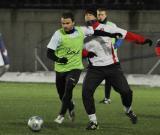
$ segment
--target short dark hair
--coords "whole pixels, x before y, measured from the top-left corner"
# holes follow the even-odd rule
[[[74,15],[70,12],[66,12],[64,13],[63,13],[61,17],[65,19],[70,18],[73,22],[74,20]]]
[[[107,9],[105,8],[99,8],[96,10],[100,11],[104,11],[107,15]]]
[[[96,17],[97,17],[97,13],[96,9],[89,8],[91,9],[86,9],[85,12],[85,14],[91,14],[95,16]]]

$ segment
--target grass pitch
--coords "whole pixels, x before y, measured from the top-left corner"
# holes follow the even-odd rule
[[[123,108],[121,102],[119,94],[114,91],[111,92],[112,103],[108,105],[101,104],[97,103],[103,98],[104,94],[103,86],[98,87],[95,94],[95,99],[97,115],[100,129],[95,131],[86,131],[85,128],[88,122],[88,118],[84,109],[82,102],[81,91],[81,85],[77,85],[74,90],[74,99],[76,103],[76,119],[73,123],[68,120],[67,115],[65,120],[63,124],[59,125],[54,123],[54,119],[57,115],[59,111],[60,107],[60,103],[55,86],[54,84],[38,84],[30,83],[32,84],[24,83],[5,83],[1,82],[0,85],[0,135],[160,135],[160,88],[154,88],[143,86],[132,86],[133,94],[133,111],[137,114],[138,118],[138,124],[132,125],[128,118],[124,114]],[[27,122],[30,117],[35,115],[41,116],[44,120],[44,128],[39,132],[31,132],[27,126]]]

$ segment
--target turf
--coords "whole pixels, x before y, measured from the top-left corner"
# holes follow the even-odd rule
[[[103,86],[98,87],[95,96],[95,100],[99,125],[101,129],[94,131],[86,131],[85,127],[88,122],[88,118],[86,114],[82,103],[81,90],[81,85],[77,85],[74,90],[74,99],[76,103],[76,119],[73,123],[68,120],[67,115],[65,120],[62,125],[58,125],[54,123],[54,119],[57,115],[59,111],[60,107],[60,102],[57,94],[56,89],[54,84],[38,84],[30,83],[32,84],[24,83],[7,83],[1,82],[0,85],[0,135],[83,135],[100,135],[104,134],[109,135],[160,135],[160,88],[152,87],[154,88],[143,86],[132,86],[134,94],[133,99],[133,107],[139,119],[138,124],[132,125],[128,118],[124,114],[123,108],[121,102],[119,94],[113,91],[111,95],[112,103],[108,105],[101,104],[97,103],[103,98],[104,93]],[[44,120],[44,126],[41,131],[36,133],[29,130],[27,126],[27,122],[30,117],[35,115],[41,116]]]

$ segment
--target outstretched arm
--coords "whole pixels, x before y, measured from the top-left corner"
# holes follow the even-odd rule
[[[111,33],[110,31],[106,31],[98,30],[93,29],[93,27],[81,27],[83,31],[85,36],[88,36],[92,35],[97,36],[107,36],[113,38],[121,38],[122,36],[121,32],[113,32]]]
[[[152,44],[152,40],[144,37],[138,34],[136,34],[132,32],[127,31],[118,27],[113,27],[109,25],[106,25],[106,27],[104,27],[104,31],[111,33],[121,33],[122,34],[122,38],[130,42],[134,42],[138,44],[149,44],[150,47]]]
[[[62,58],[57,57],[55,54],[55,50],[49,49],[48,47],[47,52],[47,57],[52,60],[56,62],[66,64],[68,61],[68,59],[64,57]]]
[[[134,42],[138,44],[149,44],[149,46],[152,46],[152,40],[147,38],[145,38],[142,36],[141,35],[130,32],[127,32],[125,38],[126,40],[130,42]]]
[[[122,34],[120,33],[111,33],[100,30],[94,30],[94,34],[92,35],[99,36],[107,36],[113,38],[117,38],[115,39],[120,38],[122,37]]]

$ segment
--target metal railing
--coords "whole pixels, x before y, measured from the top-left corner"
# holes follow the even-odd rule
[[[38,47],[42,45],[40,44],[44,44],[49,38],[50,40],[51,35],[49,36],[48,36],[39,41],[34,49],[34,55],[35,59],[34,62],[34,66],[35,72],[39,70],[38,67],[39,64],[45,71],[49,71],[48,67],[46,66],[44,62],[39,55],[38,51],[39,52],[38,50],[41,49]]]
[[[41,59],[38,54],[38,48],[36,47],[34,52],[35,54],[35,71],[38,71],[38,64],[40,64],[43,68],[45,71],[49,71],[49,70],[42,60]]]

